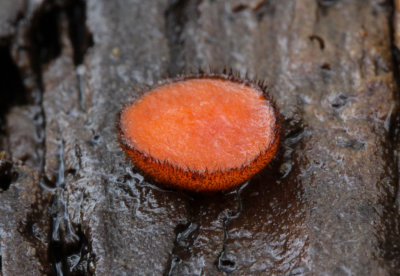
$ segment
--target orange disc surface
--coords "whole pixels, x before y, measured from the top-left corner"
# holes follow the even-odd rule
[[[265,97],[261,88],[253,85],[216,77],[187,79],[165,84],[150,91],[123,109],[121,113],[119,122],[121,146],[137,166],[145,173],[160,182],[169,186],[195,191],[223,191],[242,183],[259,171],[270,162],[276,152],[279,138],[279,128],[276,110],[270,101]]]

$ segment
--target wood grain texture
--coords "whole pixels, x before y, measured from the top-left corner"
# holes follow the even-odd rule
[[[400,269],[400,236],[399,229],[397,141],[398,129],[397,63],[393,48],[398,45],[398,2],[347,0],[337,1],[291,0],[217,1],[208,0],[172,1],[124,1],[82,0],[86,17],[86,30],[93,38],[93,44],[82,59],[83,64],[76,64],[76,36],[70,34],[72,19],[67,2],[57,7],[59,53],[33,67],[24,50],[36,40],[21,39],[23,33],[31,33],[30,21],[15,27],[19,32],[10,38],[14,61],[26,83],[26,93],[37,89],[41,96],[39,101],[27,101],[27,105],[43,112],[43,124],[30,122],[25,109],[17,104],[4,118],[10,132],[0,133],[7,145],[18,145],[18,141],[35,141],[30,126],[43,131],[44,142],[27,144],[27,152],[36,147],[43,152],[43,165],[38,165],[29,157],[25,169],[38,177],[33,181],[21,176],[15,179],[7,190],[0,190],[0,210],[8,210],[7,217],[16,216],[9,225],[0,219],[1,273],[5,276],[20,271],[62,272],[66,274],[127,275],[220,275],[231,272],[241,275],[395,275]],[[119,147],[115,123],[118,111],[145,86],[186,71],[210,68],[217,72],[227,68],[267,82],[281,114],[282,124],[282,141],[277,158],[242,190],[210,197],[160,189],[138,173]],[[19,268],[5,257],[16,248],[14,242],[4,242],[7,231],[24,246],[45,248],[44,258],[34,255],[18,259]],[[30,233],[19,235],[16,228],[24,216],[41,213],[39,232],[49,234],[40,241],[32,241]],[[13,146],[5,151],[17,170],[24,170],[21,146]],[[35,196],[22,197],[29,185],[34,186]],[[21,118],[30,127],[18,128],[13,124]],[[13,200],[25,203],[10,211]],[[35,6],[37,14],[44,14],[42,4]]]

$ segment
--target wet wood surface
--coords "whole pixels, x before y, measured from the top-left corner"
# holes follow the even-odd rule
[[[140,0],[118,1],[29,1],[25,3],[7,0],[0,2],[0,10],[7,8],[11,13],[0,12],[0,54],[3,83],[0,87],[2,101],[0,143],[0,257],[2,275],[32,275],[61,273],[67,275],[223,275],[230,272],[239,275],[396,275],[400,269],[400,248],[398,173],[398,73],[399,1],[362,0],[322,1],[309,0],[289,1],[272,0],[230,1],[195,0],[186,1]],[[265,170],[240,189],[224,194],[205,196],[161,189],[139,173],[125,156],[118,144],[115,124],[118,111],[147,85],[198,68],[220,72],[226,68],[268,83],[281,115],[283,136],[278,156]]]

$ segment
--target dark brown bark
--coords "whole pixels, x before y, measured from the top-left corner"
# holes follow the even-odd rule
[[[0,3],[11,10],[5,18],[0,12],[0,26],[12,25],[7,32],[0,28],[0,45],[12,61],[7,65],[16,68],[0,95],[13,95],[17,89],[20,97],[9,97],[1,116],[0,148],[6,153],[0,160],[0,178],[10,182],[0,186],[0,225],[1,273],[5,275],[62,273],[66,274],[131,275],[167,274],[174,275],[210,275],[234,272],[239,275],[265,274],[270,275],[396,275],[400,269],[400,245],[398,196],[398,91],[397,86],[398,2],[350,0],[334,1],[292,0],[216,1],[209,0],[171,1],[105,1],[37,1],[18,16],[19,4],[8,0]],[[228,194],[208,197],[162,190],[136,172],[118,145],[115,122],[120,107],[143,87],[171,75],[210,67],[217,72],[227,68],[266,81],[281,113],[283,137],[279,155],[265,170],[242,189]]]

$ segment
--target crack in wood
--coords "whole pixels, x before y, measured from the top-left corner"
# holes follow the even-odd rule
[[[237,210],[232,214],[227,214],[223,221],[223,228],[224,234],[223,245],[222,250],[219,255],[216,263],[217,267],[221,272],[230,273],[234,272],[236,269],[236,265],[234,261],[230,259],[227,255],[227,251],[226,243],[229,238],[229,232],[228,228],[230,223],[234,220],[238,218],[241,214],[243,207],[241,196],[241,194],[248,185],[250,181],[247,181],[238,188],[235,192],[237,204]]]

